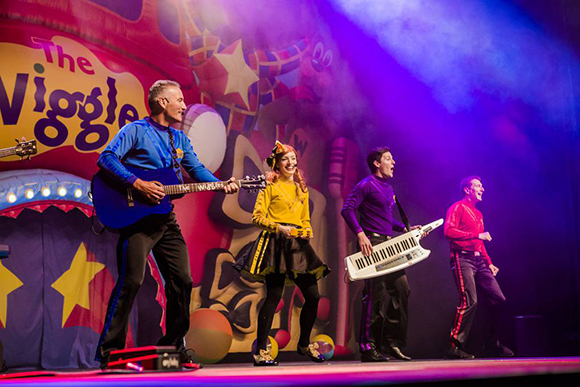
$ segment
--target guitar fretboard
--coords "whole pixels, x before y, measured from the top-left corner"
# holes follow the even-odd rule
[[[16,153],[14,148],[3,148],[5,149],[0,149],[0,158],[3,157],[12,156],[10,155],[15,155]]]
[[[163,188],[166,195],[175,195],[191,193],[205,191],[212,191],[221,190],[228,182],[217,181],[219,182],[188,183],[190,184],[163,185]]]

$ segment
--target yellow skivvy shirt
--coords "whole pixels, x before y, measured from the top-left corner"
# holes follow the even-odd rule
[[[252,220],[253,224],[260,228],[270,232],[278,232],[278,223],[290,224],[300,226],[304,229],[312,229],[309,210],[309,194],[302,191],[297,183],[290,181],[282,181],[280,180],[275,183],[269,183],[265,189],[259,192],[253,212]]]

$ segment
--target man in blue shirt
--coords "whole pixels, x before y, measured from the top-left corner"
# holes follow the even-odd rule
[[[110,352],[125,347],[130,312],[136,295],[144,279],[148,254],[152,251],[165,281],[166,305],[166,334],[158,341],[157,345],[174,346],[182,353],[182,361],[187,362],[191,360],[184,347],[184,337],[189,328],[189,308],[193,281],[191,275],[187,248],[173,210],[168,214],[150,215],[119,231],[117,250],[118,279],[109,300],[105,323],[99,342],[96,359],[101,361],[102,369],[106,366]],[[149,170],[172,167],[181,181],[181,165],[193,179],[203,182],[218,181],[216,177],[200,162],[185,134],[170,126],[180,123],[186,108],[183,95],[178,83],[171,81],[156,81],[149,90],[148,101],[151,112],[150,117],[127,124],[119,131],[99,157],[98,166],[121,184],[134,188],[153,203],[158,203],[165,195],[162,187],[154,182],[141,180],[124,166],[136,167]],[[239,188],[232,177],[223,190],[228,194],[235,193]]]

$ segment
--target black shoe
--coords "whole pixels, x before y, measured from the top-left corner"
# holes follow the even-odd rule
[[[313,343],[306,346],[308,347],[303,347],[299,345],[297,347],[297,353],[301,355],[309,357],[313,362],[320,363],[324,362],[326,360],[318,351],[319,346],[318,343]]]
[[[108,369],[107,368],[109,360],[109,356],[108,354],[101,357],[99,369],[100,368],[102,370]]]
[[[388,358],[379,352],[374,348],[370,348],[372,349],[361,352],[361,362],[388,362],[389,360]]]
[[[514,357],[514,352],[510,349],[501,344],[497,339],[495,342],[487,343],[484,346],[484,353],[486,357]]]
[[[412,359],[404,354],[402,352],[399,347],[394,346],[390,346],[389,348],[388,346],[386,353],[390,356],[396,359],[401,360],[407,361],[411,361]]]
[[[271,356],[270,348],[266,349],[268,350],[260,349],[258,354],[253,354],[254,366],[278,366],[278,362]]]
[[[474,359],[475,357],[474,355],[464,352],[463,350],[456,346],[451,346],[447,351],[445,355],[446,358],[451,359]]]
[[[180,358],[182,365],[182,367],[190,369],[198,369],[203,368],[203,364],[196,362],[194,356],[195,353],[193,349],[182,349],[180,352]]]

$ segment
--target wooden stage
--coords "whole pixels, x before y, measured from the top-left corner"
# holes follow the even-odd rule
[[[57,372],[49,371],[18,372],[14,371],[0,375],[0,385],[5,386],[104,386],[108,385],[123,386],[251,386],[306,386],[393,385],[468,386],[475,385],[511,385],[522,382],[531,382],[554,386],[572,385],[577,386],[580,382],[580,357],[526,358],[471,360],[418,360],[409,362],[393,361],[386,363],[362,363],[358,361],[332,361],[322,364],[306,362],[286,362],[277,367],[254,367],[250,364],[207,365],[202,369],[193,371],[173,372],[147,372],[139,373],[124,371],[118,372],[94,370],[82,370]]]

